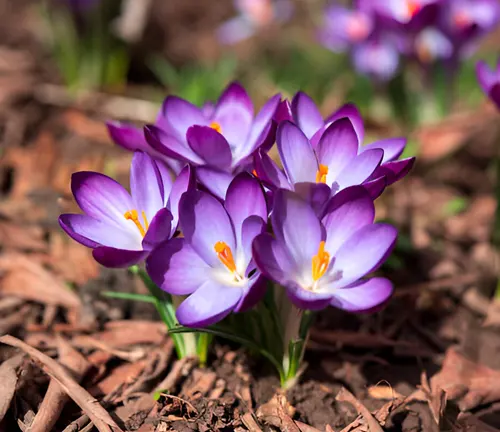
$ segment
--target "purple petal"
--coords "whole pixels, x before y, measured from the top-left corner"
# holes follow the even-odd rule
[[[274,199],[274,208],[271,215],[273,230],[278,240],[285,244],[297,264],[299,268],[309,267],[313,256],[317,254],[318,249],[322,236],[322,229],[319,220],[311,206],[304,201],[299,195],[287,190],[281,189],[276,192]]]
[[[114,142],[127,150],[132,151],[140,150],[145,151],[146,148],[149,147],[145,139],[143,130],[142,129],[129,124],[118,122],[106,122],[109,134]]]
[[[76,201],[79,206],[85,213],[93,218],[126,230],[130,227],[129,221],[125,219],[124,214],[135,207],[130,195],[119,183],[109,177],[99,173],[82,171],[73,174],[71,180],[71,188]]]
[[[268,280],[265,278],[257,271],[248,282],[248,286],[245,292],[239,302],[233,311],[237,313],[244,312],[254,307],[264,296],[267,289]]]
[[[259,216],[253,215],[244,220],[241,227],[241,239],[239,239],[238,252],[242,254],[242,260],[246,263],[251,261],[252,255],[252,244],[256,236],[260,234],[265,230],[266,226],[265,219],[263,219]]]
[[[326,123],[331,123],[346,117],[350,120],[358,138],[359,145],[361,145],[363,141],[365,132],[364,127],[363,120],[360,113],[358,109],[355,105],[351,103],[347,103],[340,108],[332,114],[327,118]]]
[[[214,248],[217,242],[225,242],[233,252],[236,250],[234,231],[229,216],[221,203],[215,198],[207,193],[199,191],[193,190],[185,193],[180,201],[179,208],[181,229],[187,241],[206,263],[213,267],[218,267],[222,265],[218,258]]]
[[[389,138],[372,143],[362,147],[362,151],[374,149],[382,149],[384,152],[384,156],[382,162],[383,163],[395,160],[402,154],[406,146],[407,141],[406,138]]]
[[[488,95],[490,90],[494,84],[498,82],[499,78],[494,70],[490,69],[487,63],[483,61],[479,61],[476,65],[476,73],[478,81],[484,93]]]
[[[373,41],[369,41],[356,47],[353,52],[353,61],[356,68],[359,72],[370,75],[382,80],[388,80],[394,76],[398,68],[399,60],[399,54],[396,47],[389,45],[391,44],[377,42]]]
[[[209,168],[210,167],[196,167],[196,175],[200,183],[208,189],[212,193],[216,196],[221,199],[225,199],[226,193],[229,186],[234,177],[234,175],[225,171],[221,171]]]
[[[361,312],[370,310],[386,302],[392,294],[393,290],[393,286],[391,282],[384,278],[372,278],[367,280],[358,282],[359,283],[335,291],[330,305],[350,312]]]
[[[185,192],[194,188],[195,186],[195,181],[194,172],[192,168],[187,164],[179,174],[172,186],[172,187],[168,196],[167,207],[170,211],[172,215],[172,230],[171,235],[173,235],[177,229],[179,220],[179,202],[182,196]]]
[[[382,176],[372,180],[366,181],[361,185],[368,191],[373,201],[374,200],[380,196],[387,186],[388,185],[386,176]]]
[[[98,220],[86,215],[78,214],[62,214],[59,218],[59,223],[61,227],[71,238],[87,247],[94,248],[100,246],[110,246],[128,249],[142,249],[141,244],[141,237],[138,231],[135,236],[133,231],[126,231],[117,226]]]
[[[225,170],[231,166],[232,158],[231,150],[228,142],[222,135],[212,128],[205,126],[193,126],[188,129],[186,137],[190,147],[204,162],[204,164],[212,167]]]
[[[172,172],[166,164],[158,160],[154,159],[159,174],[162,192],[164,206],[166,204],[169,196],[171,192],[173,182],[172,181]]]
[[[492,87],[489,93],[489,97],[491,101],[495,104],[498,110],[500,110],[500,79],[499,82]]]
[[[358,139],[356,133],[350,120],[346,118],[343,118],[334,122],[326,129],[319,142],[317,152],[319,163],[328,167],[328,173],[326,179],[327,184],[331,185],[345,167],[349,166],[350,162],[355,158],[358,152]]]
[[[281,99],[281,95],[277,94],[267,101],[255,118],[251,130],[244,145],[237,146],[234,151],[234,161],[241,161],[254,152],[263,144],[267,137],[272,126],[272,121],[278,105]]]
[[[291,185],[287,178],[282,171],[268,155],[268,154],[260,150],[254,155],[254,164],[257,177],[269,187],[274,188],[280,188],[291,189]]]
[[[216,32],[218,40],[223,44],[228,45],[232,45],[240,42],[252,36],[256,32],[257,28],[252,22],[248,20],[246,16],[238,16],[228,20],[223,23],[218,28]]]
[[[141,152],[135,152],[132,160],[130,174],[130,183],[131,193],[134,204],[133,209],[137,210],[141,217],[143,211],[148,221],[151,221],[158,211],[160,209],[164,207],[163,184],[158,168],[154,160],[149,156]]]
[[[172,215],[170,211],[166,208],[161,208],[157,213],[152,219],[149,225],[149,227],[144,238],[142,242],[143,248],[146,250],[151,250],[155,246],[170,238],[172,230]]]
[[[325,205],[331,195],[331,191],[330,187],[323,183],[313,183],[307,182],[305,183],[296,183],[294,186],[294,190],[297,194],[301,196],[303,200],[307,202],[313,209],[318,216],[322,214]]]
[[[381,163],[384,152],[380,149],[374,149],[372,150],[368,150],[362,153],[353,159],[349,165],[344,168],[337,178],[336,182],[341,190],[349,186],[358,185],[364,182],[371,176]]]
[[[172,158],[197,165],[202,165],[205,161],[201,158],[188,146],[186,141],[181,141],[172,135],[170,135],[163,130],[153,125],[149,125],[144,128],[145,138],[151,146],[156,150]]]
[[[209,124],[208,120],[204,117],[201,109],[187,101],[175,96],[168,96],[165,100],[162,106],[162,116],[170,126],[172,130],[176,132],[176,137],[182,141],[185,141],[188,128],[194,125],[207,125]]]
[[[146,265],[147,271],[152,280],[162,289],[170,294],[179,295],[187,295],[192,293],[202,286],[210,277],[210,268],[205,262],[183,238],[176,238],[163,243],[152,251],[146,261]]]
[[[288,178],[292,184],[302,182],[315,182],[318,169],[318,163],[313,150],[307,138],[301,130],[297,126],[290,122],[283,122],[278,126],[277,137],[277,145],[281,160]]]
[[[293,283],[285,286],[287,289],[287,294],[290,300],[294,305],[300,309],[307,310],[318,310],[326,308],[330,303],[332,296],[332,292],[313,292],[305,289],[295,283]]]
[[[280,242],[268,233],[264,233],[257,236],[253,242],[252,249],[254,260],[257,266],[262,273],[272,280],[282,285],[292,283],[294,276],[297,272],[296,266],[293,259],[288,252],[284,244]]]
[[[177,309],[176,315],[179,322],[182,325],[195,328],[208,326],[221,320],[229,314],[235,307],[240,300],[242,295],[242,290],[235,287],[229,287],[222,285],[215,281],[211,280],[207,280],[204,284],[186,299]]]
[[[109,268],[125,268],[136,264],[143,260],[148,255],[148,251],[127,250],[103,246],[101,246],[93,250],[93,256],[96,261],[102,265]]]
[[[386,176],[387,185],[390,185],[406,176],[412,168],[416,159],[413,157],[405,159],[386,163],[382,165],[373,173],[373,177]]]
[[[338,282],[337,287],[343,287],[352,284],[367,274],[375,270],[382,264],[392,251],[397,237],[397,231],[393,226],[386,224],[376,224],[365,226],[354,233],[339,249],[335,257],[334,268],[334,272],[341,272],[341,278]]]
[[[340,247],[357,231],[367,225],[373,224],[375,214],[375,210],[373,202],[367,191],[361,186],[354,186],[343,190],[333,197],[329,202],[322,221],[324,227],[326,231],[326,238],[325,249],[331,256],[335,256]]]
[[[254,111],[253,104],[247,92],[239,83],[233,82],[226,89],[219,99],[214,114],[213,120],[221,126],[221,132],[227,140],[232,146],[236,146],[246,139],[253,121]]]
[[[274,122],[275,120],[278,124],[286,120],[294,122],[293,121],[293,117],[291,107],[291,105],[289,101],[285,99],[279,103],[274,116]]]
[[[235,231],[238,246],[241,245],[242,227],[243,222],[250,216],[259,216],[262,220],[267,221],[267,207],[264,192],[261,185],[258,180],[253,177],[249,174],[244,172],[237,175],[228,187],[225,202],[225,207],[232,221]]]
[[[322,116],[313,100],[308,95],[303,92],[298,92],[294,97],[291,104],[291,108],[294,121],[306,136],[309,139],[325,124]]]

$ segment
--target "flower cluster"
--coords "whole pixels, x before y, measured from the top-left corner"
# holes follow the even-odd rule
[[[317,310],[331,305],[352,312],[369,311],[382,305],[392,294],[392,285],[386,278],[366,277],[382,264],[393,248],[397,235],[394,226],[375,222],[374,200],[387,186],[405,176],[413,165],[414,158],[398,160],[406,144],[403,138],[388,139],[365,145],[363,121],[355,106],[345,105],[324,120],[313,101],[305,93],[298,93],[290,103],[275,94],[256,115],[251,99],[241,85],[233,82],[215,103],[199,108],[177,97],[167,96],[156,123],[141,130],[126,124],[109,123],[110,134],[118,144],[134,152],[130,176],[130,193],[114,180],[102,174],[90,172],[74,173],[71,185],[76,201],[85,214],[62,214],[59,223],[72,239],[92,249],[95,260],[107,267],[127,267],[144,261],[150,278],[161,289],[181,301],[175,312],[178,322],[186,327],[201,328],[215,324],[230,314],[250,310],[263,298],[272,281],[292,306],[300,310]],[[276,141],[283,170],[266,153]]]
[[[397,71],[401,57],[413,59],[425,66],[440,60],[451,68],[474,50],[480,37],[492,30],[500,22],[500,6],[496,0],[357,0],[355,8],[350,9],[337,5],[330,6],[326,11],[323,25],[319,32],[319,39],[324,46],[336,52],[349,50],[352,54],[353,62],[359,72],[384,80],[391,78]]]
[[[293,3],[289,0],[234,0],[234,6],[238,12],[237,16],[225,22],[218,28],[217,33],[218,40],[223,44],[232,45],[244,40],[252,36],[260,29],[268,26],[273,22],[285,22],[290,18],[294,10]]]

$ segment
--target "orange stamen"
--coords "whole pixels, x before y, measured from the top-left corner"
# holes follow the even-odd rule
[[[253,169],[252,172],[253,175],[258,178],[258,175],[255,169]]]
[[[319,168],[316,174],[316,183],[326,183],[326,179],[328,172],[328,167],[325,165],[320,164],[319,167]]]
[[[124,213],[124,216],[126,220],[131,220],[135,224],[139,231],[142,237],[144,237],[146,233],[149,228],[149,223],[147,219],[146,215],[144,211],[141,212],[141,215],[144,221],[144,228],[139,219],[139,215],[137,210],[133,209],[128,211]]]
[[[220,133],[222,133],[222,129],[220,123],[213,121],[212,123],[211,121],[210,127]]]
[[[318,254],[312,258],[312,276],[314,281],[319,280],[325,273],[329,265],[330,258],[330,254],[324,250],[325,245],[325,241],[321,241],[318,250]]]
[[[453,20],[457,27],[461,28],[465,28],[471,24],[471,20],[469,15],[463,11],[458,11],[453,18]]]
[[[368,36],[369,28],[363,18],[357,15],[353,15],[349,21],[347,25],[347,32],[351,40],[356,42],[364,40]]]
[[[226,267],[231,273],[236,273],[236,264],[235,264],[232,252],[229,246],[223,241],[218,241],[214,246],[215,251],[219,259]]]
[[[415,16],[419,11],[421,8],[421,7],[419,3],[415,1],[407,0],[406,4],[407,6],[407,11],[410,18]]]

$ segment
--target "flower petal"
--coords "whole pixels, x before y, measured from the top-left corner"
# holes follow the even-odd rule
[[[146,148],[149,147],[145,139],[143,129],[130,124],[119,122],[106,122],[106,124],[109,134],[114,142],[127,150],[132,151],[140,150],[145,151]]]
[[[317,148],[318,163],[328,167],[328,173],[326,178],[326,182],[329,186],[334,182],[340,173],[356,156],[358,152],[358,139],[351,121],[347,118],[342,118],[332,123],[322,135]]]
[[[240,143],[245,141],[248,135],[253,120],[254,112],[253,104],[248,94],[241,84],[234,82],[228,86],[219,99],[214,114],[213,120],[221,126],[221,133],[232,146],[236,146]]]
[[[307,138],[299,127],[290,122],[283,122],[278,126],[277,137],[277,145],[281,160],[288,178],[292,184],[302,182],[315,182],[318,169],[318,163],[313,150]]]
[[[225,171],[216,170],[208,167],[196,167],[196,175],[200,183],[207,188],[210,192],[216,196],[221,199],[225,199],[226,193],[229,186],[234,177],[233,174],[229,173]]]
[[[186,299],[177,309],[176,315],[180,324],[191,328],[205,327],[215,323],[221,320],[225,317],[233,310],[240,300],[242,295],[242,290],[235,287],[228,287],[220,284],[212,280],[207,280],[204,284]]]
[[[182,196],[185,192],[194,188],[195,184],[194,170],[188,165],[186,165],[179,174],[173,184],[168,196],[167,207],[170,211],[172,215],[172,230],[171,235],[173,236],[178,227],[179,219],[179,202]]]
[[[318,249],[322,236],[322,230],[319,219],[310,205],[308,204],[297,194],[287,190],[279,189],[275,194],[273,211],[271,215],[273,230],[277,239],[285,245],[294,259],[297,265],[300,269],[307,268],[310,273],[311,260],[313,256],[317,254]]]
[[[383,151],[380,149],[371,149],[373,150],[368,150],[362,153],[353,159],[349,165],[345,167],[336,179],[339,189],[343,189],[349,186],[358,185],[370,178],[370,177],[379,166],[383,158]]]
[[[265,220],[259,216],[253,215],[244,220],[242,224],[241,231],[241,240],[239,240],[237,261],[241,259],[241,266],[248,266],[248,264],[252,258],[252,245],[254,240],[257,235],[261,234],[265,230],[266,226]]]
[[[193,126],[188,129],[186,136],[188,143],[191,148],[204,162],[204,164],[212,167],[225,170],[231,166],[232,158],[231,150],[228,142],[221,134],[212,128],[205,126]]]
[[[140,217],[144,211],[148,221],[151,221],[158,211],[164,207],[163,186],[163,182],[158,168],[154,160],[146,154],[141,152],[135,152],[132,160],[130,174],[130,183],[131,193],[134,204],[133,209],[137,210]]]
[[[281,99],[281,94],[277,94],[268,100],[254,119],[252,127],[244,145],[240,145],[235,148],[233,154],[233,164],[235,164],[253,153],[265,142],[272,127],[272,120],[276,111],[277,107]]]
[[[406,176],[412,168],[415,161],[415,157],[389,162],[382,165],[376,169],[372,176],[373,177],[385,176],[388,185],[392,184]]]
[[[364,135],[365,131],[362,117],[358,109],[355,105],[351,103],[347,103],[341,107],[335,112],[328,117],[326,121],[328,123],[334,122],[342,118],[346,117],[350,120],[358,138],[359,145],[361,145],[364,139]]]
[[[153,250],[146,261],[146,265],[147,271],[152,280],[162,289],[170,294],[179,295],[187,295],[192,293],[202,286],[210,276],[210,268],[205,262],[183,238],[175,238],[165,242]]]
[[[232,251],[235,251],[236,243],[232,224],[228,215],[222,204],[215,198],[207,193],[194,190],[185,193],[179,203],[180,222],[183,234],[187,241],[206,263],[213,267],[219,267],[222,265],[215,252],[214,247],[217,242],[223,242],[227,244]]]
[[[362,151],[365,151],[373,149],[382,149],[384,152],[384,156],[382,162],[383,163],[395,160],[402,154],[406,146],[407,141],[406,138],[390,138],[388,139],[380,140],[362,147],[361,148]]]
[[[279,103],[274,116],[274,122],[275,120],[278,124],[286,120],[294,122],[293,121],[293,116],[290,102],[289,101],[285,99]]]
[[[264,277],[257,271],[248,282],[248,285],[245,290],[240,300],[236,306],[234,312],[238,313],[240,312],[244,312],[254,307],[264,296],[266,292],[268,282],[266,278]]]
[[[153,125],[149,125],[144,128],[145,138],[153,148],[163,154],[167,155],[168,157],[197,165],[204,165],[204,160],[193,151],[187,144],[187,140],[182,141],[174,136],[167,133],[163,130]]]
[[[377,199],[382,193],[388,185],[387,180],[385,176],[381,176],[372,180],[365,181],[362,185],[368,192],[373,200]]]
[[[483,61],[478,61],[476,65],[476,73],[478,81],[484,93],[488,95],[489,92],[492,86],[499,81],[499,77],[498,77],[494,70],[490,69],[487,63]]]
[[[209,123],[208,119],[204,116],[201,109],[185,100],[175,96],[168,96],[165,100],[162,106],[162,116],[176,134],[176,138],[185,141],[188,128],[194,125],[208,125]]]
[[[237,175],[228,187],[225,202],[225,207],[232,221],[235,231],[238,246],[241,246],[242,227],[243,221],[252,215],[259,216],[262,220],[267,221],[267,205],[263,189],[259,181],[247,173],[244,172]]]
[[[143,237],[142,245],[145,250],[151,250],[154,246],[159,244],[164,241],[169,239],[172,231],[172,215],[170,211],[166,208],[161,208],[152,219],[149,225],[149,227],[144,238]]]
[[[283,188],[290,189],[291,187],[290,183],[285,175],[272,159],[261,149],[254,156],[254,164],[257,177],[267,186],[271,188]]]
[[[266,276],[272,280],[282,285],[293,283],[294,276],[297,272],[295,262],[288,252],[284,244],[280,242],[268,233],[264,233],[257,236],[254,240],[252,246],[252,255],[259,270]]]
[[[386,224],[376,224],[372,225],[367,225],[357,231],[346,241],[342,245],[339,249],[335,257],[334,267],[333,272],[341,272],[341,278],[338,282],[337,287],[343,287],[352,284],[367,274],[377,269],[391,253],[397,238],[397,231],[393,226]]]
[[[99,173],[83,171],[74,173],[71,178],[71,189],[77,203],[84,212],[95,219],[108,223],[124,230],[128,231],[130,227],[129,221],[125,219],[124,214],[135,207],[130,194],[119,183],[109,177]]]
[[[315,292],[307,290],[303,288],[297,284],[290,284],[285,286],[287,290],[287,294],[290,300],[294,305],[300,309],[307,310],[318,310],[326,308],[330,303],[332,296],[332,292]]]
[[[382,278],[372,278],[367,280],[361,281],[356,284],[341,289],[335,290],[334,295],[331,301],[331,306],[333,306],[351,312],[361,312],[370,310],[386,302],[392,294],[393,290],[393,285],[388,279]]]
[[[326,231],[326,235],[325,250],[333,257],[345,241],[353,235],[358,230],[367,225],[373,224],[375,213],[375,208],[372,199],[366,190],[361,186],[354,186],[345,189],[336,194],[329,202],[322,221],[324,227]]]
[[[109,268],[125,268],[136,264],[143,260],[148,255],[148,251],[138,250],[127,250],[103,246],[101,246],[93,250],[93,256],[96,261],[102,265]]]
[[[142,249],[141,244],[141,239],[139,233],[135,235],[129,231],[123,230],[119,227],[93,218],[89,216],[80,214],[62,214],[59,218],[59,223],[61,227],[71,238],[87,247],[94,248],[100,246],[110,246],[128,249],[137,250]]]
[[[302,197],[313,209],[315,213],[319,216],[323,213],[324,207],[331,195],[331,190],[329,186],[323,183],[314,183],[306,182],[304,183],[296,183],[294,186],[294,191]]]
[[[298,92],[294,97],[291,104],[291,108],[294,121],[306,136],[309,139],[325,124],[322,116],[313,100],[308,95],[303,92]]]

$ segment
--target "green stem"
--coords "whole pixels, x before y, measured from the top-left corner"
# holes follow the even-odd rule
[[[198,333],[197,347],[196,351],[199,359],[199,363],[201,367],[205,367],[207,363],[208,353],[208,349],[213,338],[209,333]],[[189,334],[184,334],[187,335]]]

